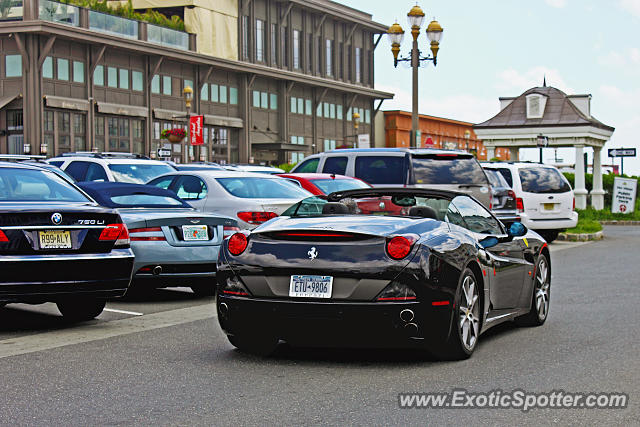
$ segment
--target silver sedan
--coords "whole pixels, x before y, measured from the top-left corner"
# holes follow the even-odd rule
[[[148,184],[173,191],[182,199],[201,211],[221,214],[237,219],[240,228],[251,229],[283,213],[287,208],[303,199],[310,197],[310,193],[286,179],[267,174],[233,171],[202,170],[177,172],[166,174],[153,179]]]

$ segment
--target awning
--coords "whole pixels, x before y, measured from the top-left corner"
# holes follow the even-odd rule
[[[244,124],[241,118],[230,117],[210,115],[204,115],[205,124],[216,126],[243,128]]]
[[[285,142],[270,142],[266,143],[251,143],[252,150],[279,150],[294,151],[298,152],[303,151],[310,151],[311,147],[306,145],[300,144],[293,144]]]
[[[153,114],[154,118],[164,120],[175,120],[186,121],[186,112],[182,111],[178,111],[162,109],[158,108],[153,108]]]
[[[70,109],[74,110],[85,111],[89,110],[89,100],[67,98],[48,95],[44,96],[46,106],[54,108]]]
[[[13,101],[22,97],[22,94],[18,93],[20,94],[17,94],[1,98],[0,99],[0,110],[4,108],[6,106]]]
[[[99,113],[140,117],[147,118],[148,116],[148,107],[133,106],[118,104],[114,104],[102,102],[97,103]]]

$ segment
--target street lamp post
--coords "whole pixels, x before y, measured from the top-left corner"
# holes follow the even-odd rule
[[[420,28],[424,19],[425,14],[419,6],[415,5],[407,15],[409,25],[411,26],[411,32],[413,39],[412,48],[410,54],[405,57],[399,57],[400,50],[400,46],[404,37],[404,31],[400,25],[396,22],[388,29],[388,35],[392,46],[391,50],[394,57],[394,67],[397,67],[399,62],[410,62],[412,69],[412,129],[410,143],[411,147],[418,147],[417,135],[419,127],[418,108],[418,69],[422,61],[433,61],[435,67],[437,64],[437,55],[443,30],[439,23],[435,19],[431,21],[426,30],[427,36],[430,41],[430,48],[433,56],[422,57],[418,45],[418,37],[420,33]]]
[[[353,120],[354,132],[354,146],[353,148],[360,148],[358,147],[357,147],[358,139],[358,130],[359,126],[360,114],[356,112],[355,111],[352,115]]]

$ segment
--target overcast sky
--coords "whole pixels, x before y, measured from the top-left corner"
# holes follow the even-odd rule
[[[570,94],[592,94],[591,111],[593,116],[616,129],[605,148],[622,147],[640,147],[640,0],[482,0],[458,0],[454,1],[422,1],[418,3],[427,14],[423,28],[435,16],[444,29],[436,69],[432,65],[420,70],[420,113],[479,123],[495,115],[499,110],[498,96],[516,96],[533,86],[541,86],[544,74],[548,84]],[[411,109],[411,70],[400,65],[394,70],[388,39],[385,35],[376,50],[375,88],[395,93],[395,99],[384,103],[382,109]],[[415,3],[403,0],[338,0],[343,3],[372,14],[375,21],[390,25],[397,19],[406,31],[401,54],[407,54],[411,37],[405,15]],[[640,158],[625,160],[625,173],[640,175]],[[559,157],[568,162],[575,162],[573,149],[559,149]],[[528,160],[538,160],[537,149],[521,150],[521,156]],[[419,38],[421,50],[428,53],[428,43],[424,29]],[[555,151],[549,148],[545,153],[545,161],[552,161]],[[603,163],[610,163],[610,159],[604,156]]]

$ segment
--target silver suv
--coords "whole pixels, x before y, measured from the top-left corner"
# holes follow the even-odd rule
[[[326,173],[356,177],[376,187],[388,187],[393,186],[406,187],[431,188],[466,192],[472,195],[489,209],[491,208],[491,193],[488,179],[479,163],[472,154],[457,150],[385,148],[374,148],[372,149],[340,149],[313,155],[306,158],[290,172],[295,173]]]
[[[174,167],[162,161],[152,160],[140,155],[124,153],[111,153],[77,152],[75,153],[67,153],[47,160],[48,163],[59,167],[78,182],[89,181],[111,181],[143,184],[160,175],[177,171]]]

